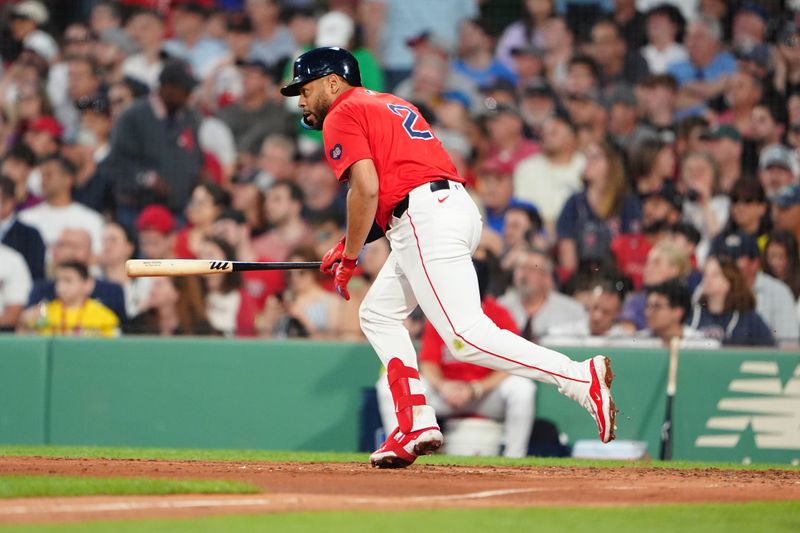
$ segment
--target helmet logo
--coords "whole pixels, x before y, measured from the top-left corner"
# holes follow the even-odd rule
[[[335,160],[339,160],[341,158],[342,154],[342,148],[341,144],[336,144],[330,151],[330,155],[331,159]]]

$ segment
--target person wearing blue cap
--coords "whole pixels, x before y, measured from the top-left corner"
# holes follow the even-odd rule
[[[785,187],[781,189],[773,200],[773,217],[776,229],[786,230],[792,233],[796,239],[800,240],[800,185],[794,184]]]

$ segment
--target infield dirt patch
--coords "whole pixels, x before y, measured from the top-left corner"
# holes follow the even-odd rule
[[[417,465],[404,470],[377,470],[361,463],[289,463],[71,459],[28,457],[1,457],[0,475],[48,475],[110,477],[138,477],[184,479],[224,479],[250,483],[264,489],[262,495],[211,495],[32,498],[0,500],[0,523],[75,522],[101,519],[191,517],[220,514],[337,510],[396,510],[456,507],[506,507],[592,505],[604,506],[673,503],[712,503],[800,499],[800,470],[683,470],[643,468],[483,467]]]

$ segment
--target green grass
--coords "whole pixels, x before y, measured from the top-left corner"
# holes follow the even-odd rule
[[[34,456],[80,458],[139,459],[171,460],[224,461],[309,462],[367,462],[368,454],[350,453],[244,450],[214,450],[102,447],[28,446],[0,446],[0,456]],[[583,460],[567,458],[532,458],[512,459],[497,457],[458,457],[437,455],[418,459],[417,464],[514,467],[525,466],[535,467],[552,466],[597,468],[620,467],[648,467],[682,469],[697,469],[712,468],[746,470],[758,470],[773,469],[798,470],[800,467],[783,464],[759,464],[745,465],[734,463],[677,461],[650,461],[644,462]]]
[[[50,476],[0,476],[0,498],[51,496],[131,495],[203,494],[249,494],[261,492],[258,488],[247,483],[211,480],[179,480],[136,478],[109,478]]]
[[[800,530],[800,502],[743,503],[741,504],[692,505],[676,505],[609,508],[577,508],[461,509],[403,512],[333,512],[229,516],[184,520],[154,520],[99,522],[58,526],[58,531],[73,533],[94,533],[103,532],[128,533],[166,531],[171,533],[190,532],[248,532],[256,531],[348,533],[392,533],[457,531],[463,533],[521,532],[555,532],[589,531],[593,533],[650,532],[700,532],[704,533],[759,532],[795,532]],[[52,531],[54,526],[10,526],[7,531],[30,533]]]

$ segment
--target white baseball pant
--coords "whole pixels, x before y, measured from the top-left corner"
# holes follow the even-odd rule
[[[589,365],[573,361],[561,353],[539,346],[497,326],[482,312],[477,277],[470,257],[478,245],[482,227],[479,210],[463,186],[450,181],[450,188],[432,192],[428,183],[411,190],[408,210],[399,218],[393,217],[387,237],[393,249],[360,307],[360,322],[363,331],[385,366],[393,359],[399,359],[406,368],[417,369],[417,355],[403,321],[418,304],[456,359],[556,385],[561,393],[581,403],[587,397],[591,378]],[[426,405],[414,405],[412,431],[436,425],[434,410]],[[408,380],[409,394],[417,396],[426,394],[420,379]]]

